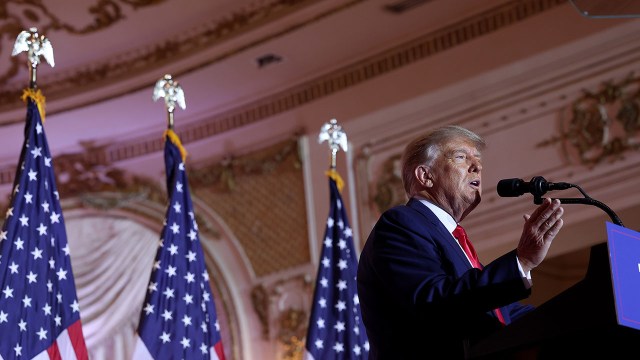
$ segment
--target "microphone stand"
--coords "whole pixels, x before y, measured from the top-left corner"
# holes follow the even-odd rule
[[[555,199],[559,200],[563,204],[583,204],[596,206],[606,212],[615,224],[624,227],[621,220],[613,210],[603,203],[599,201],[592,198],[585,193],[580,186],[573,184],[569,184],[570,186],[575,188],[579,190],[584,196],[584,198],[551,198],[552,200]],[[534,196],[534,204],[540,205],[544,199],[542,197],[547,191],[538,186],[532,192]]]

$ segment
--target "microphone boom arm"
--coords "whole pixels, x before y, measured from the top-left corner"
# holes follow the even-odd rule
[[[574,185],[576,187],[584,194],[585,194],[585,198],[552,198],[552,200],[555,199],[559,200],[562,204],[583,204],[596,206],[606,212],[615,224],[624,227],[621,220],[613,210],[603,203],[599,201],[589,197],[578,187]],[[534,196],[534,204],[540,205],[543,199],[539,196]]]

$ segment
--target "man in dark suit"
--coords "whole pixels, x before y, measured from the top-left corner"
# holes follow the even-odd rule
[[[558,200],[551,201],[547,199],[529,215],[525,215],[522,235],[516,248],[484,266],[478,262],[472,245],[467,245],[457,227],[462,220],[478,205],[481,199],[481,152],[485,145],[484,140],[475,133],[458,126],[447,126],[431,132],[413,141],[406,148],[402,159],[403,184],[410,199],[406,205],[395,207],[383,213],[373,229],[365,245],[359,261],[358,276],[358,292],[363,319],[370,344],[370,359],[464,359],[469,346],[476,340],[507,324],[533,309],[533,307],[516,302],[529,296],[531,284],[530,271],[542,262],[552,241],[563,225],[562,217],[563,211]]]

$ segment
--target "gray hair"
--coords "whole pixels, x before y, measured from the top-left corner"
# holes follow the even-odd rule
[[[465,128],[454,125],[449,125],[431,131],[411,141],[406,147],[402,156],[402,179],[405,191],[408,197],[414,196],[417,192],[415,188],[415,177],[414,172],[415,168],[421,165],[432,166],[434,161],[440,154],[443,145],[447,142],[460,137],[466,138],[473,142],[478,150],[483,150],[486,145],[484,139],[477,134]]]

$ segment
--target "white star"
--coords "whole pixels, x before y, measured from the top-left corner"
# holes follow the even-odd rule
[[[332,247],[332,238],[328,237],[326,237],[324,243],[325,247],[329,248]]]
[[[10,207],[9,209],[8,207],[5,217],[7,219],[11,216],[13,216],[13,207]]]
[[[28,191],[24,196],[26,204],[27,203],[32,203],[32,199],[33,195],[31,195]]]
[[[39,337],[40,340],[43,340],[47,338],[47,331],[45,330],[41,327],[40,331],[37,333]]]
[[[322,299],[319,299],[318,304],[322,307],[320,308],[325,308],[326,306],[326,299],[324,298],[320,298]]]
[[[24,241],[19,238],[15,241],[16,249],[24,249],[23,245],[24,243]]]
[[[66,256],[67,254],[67,257],[70,253],[70,250],[68,242],[63,249],[62,249]]]
[[[347,247],[346,243],[344,239],[340,239],[338,243],[338,246],[343,250]]]
[[[346,260],[342,259],[341,258],[338,262],[338,267],[342,270],[346,269],[348,266]]]
[[[49,280],[48,279],[47,284],[48,292],[52,292],[53,290],[53,285],[51,281]]]
[[[192,262],[196,260],[196,253],[192,251],[188,251],[190,252],[186,255],[186,259],[187,258],[189,262]]]
[[[189,240],[193,241],[195,240],[197,236],[197,232],[195,232],[192,228],[187,236],[191,239]]]
[[[336,286],[340,291],[341,291],[347,288],[346,281],[344,280],[339,280]]]
[[[339,220],[338,223],[338,227],[341,229],[343,229],[344,225],[344,222],[341,220]]]
[[[52,224],[55,223],[59,223],[60,214],[55,213],[57,212],[52,212],[50,216],[50,220]]]
[[[202,344],[200,347],[200,349],[202,353],[202,354],[206,354],[208,353],[208,349],[206,344]]]
[[[163,314],[160,316],[162,317],[166,320],[164,321],[172,320],[172,312],[168,310],[165,310]]]
[[[184,300],[186,304],[192,304],[193,302],[193,296],[189,294],[185,294],[184,298],[183,296],[183,300]]]
[[[38,157],[38,156],[42,156],[42,152],[41,154],[42,148],[40,147],[35,147],[31,152],[32,156],[33,154],[34,159]]]
[[[22,347],[18,344],[16,344],[16,347],[15,345],[14,350],[16,354],[16,356],[20,356],[22,355],[21,353]]]
[[[174,222],[172,226],[169,228],[172,230],[173,234],[178,234],[180,228],[178,224]]]
[[[44,163],[46,167],[51,167],[51,160],[53,160],[49,157],[44,157]]]
[[[173,206],[175,212],[177,213],[181,213],[181,207],[180,203],[176,201],[174,205]]]
[[[343,232],[343,233],[347,238],[352,237],[352,229],[350,227],[346,227],[344,231]]]
[[[184,277],[187,282],[187,283],[191,283],[195,281],[195,274],[188,272]]]
[[[50,270],[51,269],[55,269],[55,261],[53,257],[51,257],[49,261]]]
[[[342,311],[346,309],[346,305],[344,301],[340,300],[339,300],[335,306],[339,311]]]
[[[340,353],[344,351],[344,347],[342,343],[337,342],[333,347],[334,350],[338,353]]]
[[[151,292],[157,291],[157,283],[155,282],[151,282],[148,287],[149,293],[153,293]]]
[[[171,244],[170,248],[168,249],[171,255],[175,255],[178,251],[178,246],[174,245],[176,244]]]
[[[5,294],[5,298],[13,298],[13,289],[11,288],[7,285],[3,292]]]
[[[37,172],[36,172],[31,169],[30,170],[28,174],[30,182],[31,181],[36,181],[37,179]]]
[[[328,281],[327,279],[323,277],[320,281],[321,286],[323,287],[327,287],[328,285]]]
[[[316,321],[317,326],[321,329],[325,327],[325,324],[324,319],[320,318]]]
[[[8,322],[8,313],[3,313],[5,312],[0,310],[0,324],[4,322]]]
[[[20,223],[21,221],[21,226],[28,226],[28,222],[29,218],[24,215],[26,214],[22,214],[22,215],[19,219]]]
[[[165,273],[167,273],[169,277],[175,276],[176,274],[177,267],[176,267],[169,265],[169,266],[165,271]]]
[[[36,126],[36,128],[37,134],[41,134],[42,132],[42,127],[40,123],[39,122]]]
[[[334,325],[334,330],[335,328],[337,332],[341,332],[345,330],[345,323],[340,321],[337,321],[336,325]]]
[[[318,349],[322,349],[323,347],[323,341],[319,339],[315,341],[315,345]]]
[[[328,268],[330,265],[330,260],[326,257],[324,257],[322,261],[323,266],[326,268]]]
[[[152,313],[154,313],[154,305],[147,303],[144,309],[144,310],[147,316],[148,315]]]
[[[180,171],[184,171],[185,167],[183,162],[181,162],[178,166],[178,167]]]
[[[10,271],[11,269],[11,274],[17,274],[18,272],[19,264],[18,266],[15,262],[11,262],[13,263],[9,266]]]
[[[7,240],[7,231],[0,231],[0,241],[3,240]]]
[[[61,325],[61,317],[58,315],[56,315],[56,317],[54,319],[56,326],[60,327]]]
[[[73,300],[75,301],[69,306],[72,308],[72,312],[75,313],[75,312],[79,312],[79,304],[77,300]]]
[[[47,227],[43,224],[41,223],[39,227],[37,229],[39,233],[39,235],[46,235]]]
[[[182,348],[186,348],[190,347],[190,340],[185,337],[183,337],[182,341],[181,339],[181,345],[184,347]]]
[[[170,334],[166,332],[163,331],[162,335],[159,338],[162,340],[163,344],[169,342],[170,342]]]
[[[49,203],[46,201],[40,205],[42,206],[44,212],[47,213],[49,212]]]
[[[23,320],[25,319],[21,319],[19,324],[18,324],[21,332],[22,331],[26,331],[26,329],[27,323]]]
[[[31,270],[27,276],[29,283],[32,283],[37,282],[37,274],[35,274]]]
[[[44,307],[42,309],[45,315],[51,315],[51,307],[47,302]]]
[[[181,193],[182,191],[183,193],[183,187],[182,183],[178,182],[176,184],[176,190]]]
[[[189,325],[192,325],[191,321],[191,317],[190,317],[186,315],[185,315],[182,320],[183,324],[184,322],[185,327]]]
[[[355,294],[353,298],[353,301],[355,305],[359,305],[359,298],[357,294]]]
[[[174,296],[174,290],[169,288],[168,288],[162,293],[168,298],[173,298]]]
[[[327,221],[327,226],[328,228],[332,228],[334,224],[334,222],[333,218],[329,217]]]
[[[57,295],[56,296],[56,297],[59,303],[63,302],[62,301],[62,295],[59,291]]]
[[[361,348],[356,344],[353,349],[354,354],[358,356],[361,354]]]
[[[370,350],[370,346],[368,341],[366,341],[364,345],[365,352],[366,350],[367,352]]]
[[[67,271],[60,267],[57,273],[58,277],[58,280],[67,279],[66,275],[67,273]]]

